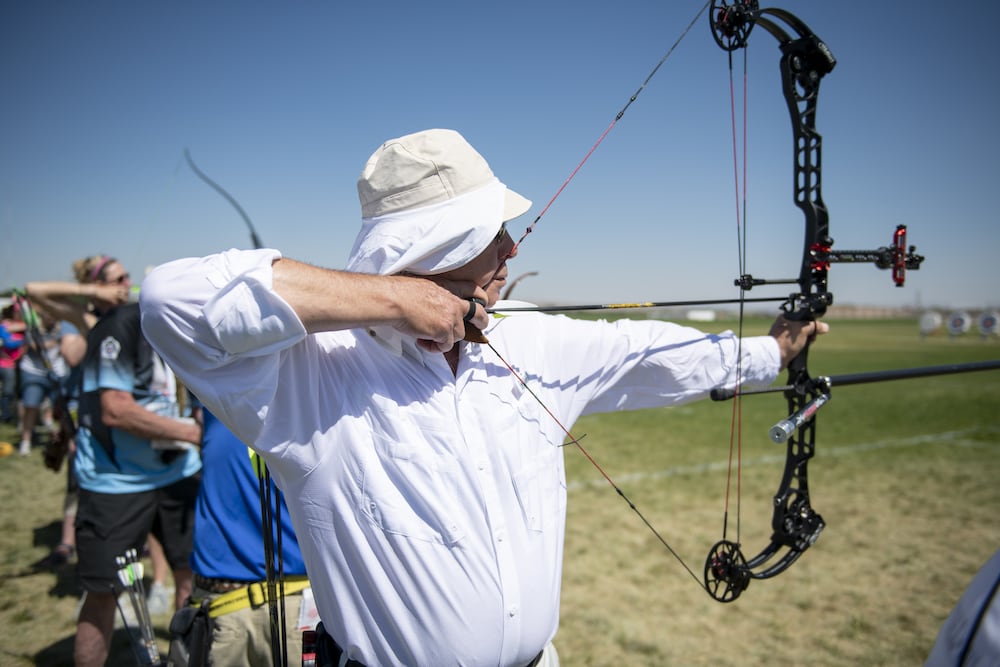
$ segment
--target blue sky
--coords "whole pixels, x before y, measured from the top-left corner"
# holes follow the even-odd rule
[[[433,2],[5,2],[0,5],[0,287],[69,277],[72,260],[95,252],[113,253],[136,275],[162,261],[251,244],[237,211],[186,168],[183,150],[243,205],[264,242],[291,257],[334,268],[343,267],[360,221],[354,182],[367,157],[383,140],[429,127],[457,128],[485,155],[500,179],[534,201],[528,225],[698,11],[703,1]],[[1000,9],[995,2],[962,0],[947,4],[788,0],[777,5],[799,16],[829,45],[839,64],[822,82],[817,125],[823,137],[823,194],[837,248],[864,249],[886,245],[896,224],[909,224],[910,239],[928,259],[903,290],[892,287],[888,274],[868,266],[835,265],[830,285],[839,303],[985,308],[997,306],[993,255],[1000,243],[996,198],[1000,136],[996,129],[1000,79],[994,44]],[[539,271],[518,286],[516,297],[544,302],[579,303],[728,297],[738,270],[728,64],[702,17],[525,242],[510,274]],[[801,252],[802,216],[792,202],[792,146],[788,115],[779,91],[777,42],[763,30],[751,34],[749,54],[748,270],[762,277],[794,277]]]

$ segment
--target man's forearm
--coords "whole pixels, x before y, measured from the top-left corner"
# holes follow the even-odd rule
[[[391,324],[403,318],[403,310],[400,304],[401,294],[406,292],[405,279],[354,273],[316,267],[293,260],[284,258],[275,262],[273,268],[273,288],[295,311],[309,332],[340,330],[375,324]]]
[[[134,401],[130,393],[113,390],[104,390],[101,397],[102,421],[105,426],[121,429],[141,438],[152,440],[178,440],[200,445],[201,439],[201,428],[199,424],[160,415],[146,409]]]

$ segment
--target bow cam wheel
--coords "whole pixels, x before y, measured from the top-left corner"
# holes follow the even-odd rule
[[[746,566],[746,561],[738,544],[725,540],[721,540],[712,547],[706,560],[704,572],[704,584],[709,595],[721,602],[730,602],[736,600],[747,587],[751,578],[750,572]]]
[[[732,2],[725,0],[713,0],[709,17],[712,33],[718,45],[724,50],[729,52],[745,47],[748,38],[758,14],[758,0],[736,0]]]

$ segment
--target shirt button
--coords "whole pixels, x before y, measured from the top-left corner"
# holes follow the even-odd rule
[[[515,605],[516,606],[512,606],[508,609],[508,613],[509,617],[513,617],[517,615],[518,611],[518,607]]]

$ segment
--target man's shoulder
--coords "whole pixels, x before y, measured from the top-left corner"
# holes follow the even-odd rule
[[[103,315],[98,319],[91,331],[91,335],[104,335],[121,330],[126,330],[135,329],[139,332],[140,317],[139,304],[125,304],[114,308]]]

